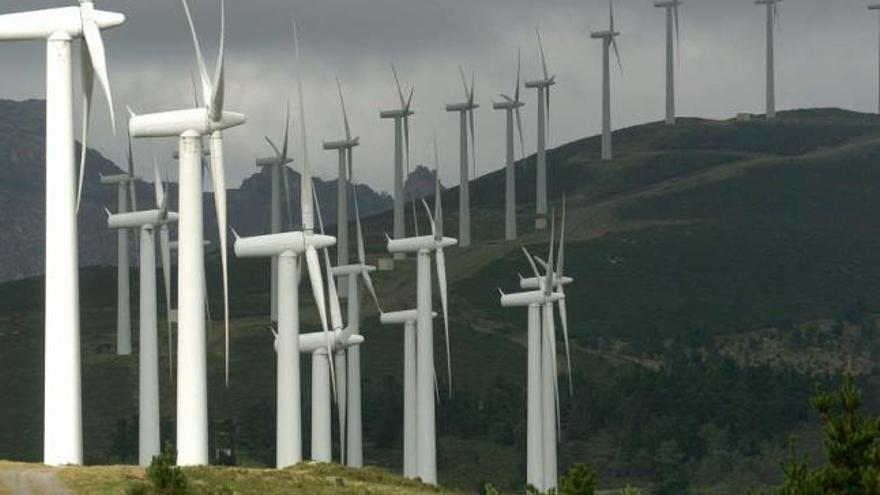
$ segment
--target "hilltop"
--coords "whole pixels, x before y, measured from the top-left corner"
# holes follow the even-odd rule
[[[561,466],[587,461],[601,473],[602,487],[684,482],[704,493],[736,494],[774,482],[789,433],[799,433],[808,449],[817,442],[807,403],[814,382],[834,382],[850,361],[866,386],[878,385],[880,348],[874,320],[880,309],[880,206],[880,117],[835,109],[783,111],[775,122],[683,119],[673,128],[655,122],[617,131],[614,161],[599,162],[599,138],[593,137],[561,145],[548,153],[550,199],[558,210],[564,193],[567,201],[566,273],[577,280],[566,292],[573,346],[572,398],[568,393],[568,378],[561,376],[562,410]],[[525,313],[499,307],[496,289],[515,290],[518,272],[527,273],[520,246],[545,254],[548,232],[533,233],[529,214],[534,208],[534,156],[517,163],[521,240],[503,243],[503,172],[481,176],[472,186],[475,247],[449,252],[453,375],[452,398],[447,398],[445,373],[438,368],[442,399],[438,406],[438,462],[442,484],[473,491],[486,480],[509,489],[522,486],[524,461]],[[208,356],[213,443],[235,449],[240,463],[269,466],[274,456],[274,356],[265,316],[268,312],[267,260],[235,260],[232,266],[232,385],[222,387],[222,338],[215,325]],[[136,359],[113,356],[115,269],[83,269],[83,365],[86,453],[91,464],[131,462],[136,440]],[[0,406],[0,457],[34,461],[39,457],[42,381],[41,278],[0,284],[0,397],[12,398]],[[369,300],[365,298],[364,399],[365,457],[370,464],[399,470],[401,437],[402,345],[399,329],[381,327]],[[386,311],[412,305],[414,264],[409,260],[375,277]],[[387,211],[364,219],[370,262],[381,255],[391,216]],[[162,374],[163,435],[173,432],[173,389]],[[457,187],[443,192],[447,232],[456,232]],[[211,257],[209,269],[213,312],[219,314],[217,259]],[[311,301],[304,299],[304,328],[315,328]],[[438,354],[443,350],[442,332],[435,332]],[[308,367],[304,362],[304,391],[309,386]]]

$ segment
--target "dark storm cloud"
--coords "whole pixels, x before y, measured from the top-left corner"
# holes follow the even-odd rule
[[[522,47],[524,77],[535,77],[538,69],[534,28],[542,29],[552,72],[556,73],[551,143],[558,144],[597,132],[599,121],[601,44],[589,38],[589,30],[607,27],[608,5],[605,1],[463,0],[228,0],[228,106],[249,114],[248,126],[229,132],[230,181],[234,184],[254,171],[253,158],[268,151],[261,136],[281,134],[284,103],[293,96],[294,68],[290,19],[295,14],[303,29],[305,59],[302,74],[306,86],[311,154],[319,173],[329,178],[335,171],[335,157],[319,149],[320,141],[340,138],[341,128],[334,78],[340,76],[346,91],[354,130],[364,143],[356,152],[356,176],[385,191],[390,187],[391,124],[378,119],[377,110],[396,104],[389,65],[396,62],[405,85],[416,85],[413,125],[413,161],[429,157],[428,144],[437,134],[444,159],[444,182],[456,184],[458,119],[444,112],[442,104],[463,98],[456,65],[477,73],[478,168],[483,172],[499,167],[503,154],[502,115],[491,110],[491,99],[512,89],[517,47]],[[858,1],[784,0],[777,46],[778,102],[781,107],[836,106],[868,111],[876,107],[877,21]],[[762,112],[764,67],[764,11],[749,0],[686,0],[682,8],[682,55],[678,76],[679,114],[726,118],[740,111]],[[191,103],[190,75],[195,59],[178,0],[98,0],[98,7],[127,13],[127,25],[106,34],[112,79],[120,117],[127,103],[143,111],[178,108]],[[618,0],[615,6],[624,70],[613,74],[614,122],[617,127],[658,119],[663,110],[663,15],[646,0]],[[0,95],[12,98],[43,97],[44,46],[30,42],[0,45],[0,63],[15,70],[4,70]],[[192,0],[200,35],[212,65],[217,43],[217,0]],[[120,158],[123,126],[114,140],[102,110],[96,114],[96,146],[113,159]],[[534,150],[534,94],[525,91],[526,148]],[[6,0],[0,10],[6,12],[61,5],[62,1]],[[151,149],[165,157],[175,142],[138,143],[141,164],[146,162]],[[152,176],[144,165],[141,174]]]

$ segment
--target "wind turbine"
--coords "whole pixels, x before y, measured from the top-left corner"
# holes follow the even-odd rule
[[[602,113],[602,145],[601,156],[602,160],[607,161],[612,159],[611,97],[610,62],[610,49],[613,48],[615,57],[622,73],[622,66],[618,47],[616,39],[621,33],[615,30],[615,26],[613,10],[613,0],[609,0],[609,29],[604,31],[591,32],[591,38],[603,40],[603,90]]]
[[[542,79],[525,82],[525,88],[537,89],[538,103],[538,126],[537,149],[536,203],[537,209],[535,224],[536,229],[541,230],[546,229],[547,201],[546,141],[549,135],[550,97],[550,87],[556,84],[556,76],[549,73],[540,32],[536,31],[543,77]]]
[[[415,88],[410,89],[409,96],[405,99],[396,69],[392,64],[392,68],[399,99],[400,107],[393,110],[380,111],[380,119],[394,119],[394,143],[394,179],[393,230],[395,239],[401,239],[405,237],[405,222],[404,205],[405,201],[404,190],[404,165],[403,158],[405,145],[406,157],[406,173],[409,174],[409,160],[410,142],[409,119],[415,112],[410,109]],[[394,259],[405,259],[405,253],[394,253]]]
[[[774,23],[779,23],[779,12],[777,4],[783,0],[755,0],[755,5],[766,5],[766,63],[767,67],[766,72],[766,119],[774,119],[776,115],[775,102],[775,75],[774,52]]]
[[[875,11],[880,11],[880,3],[876,3],[868,6],[868,10]],[[880,113],[880,83],[878,83],[878,113]],[[880,63],[878,63],[878,70],[880,70]],[[880,77],[878,77],[878,82],[880,82]]]
[[[138,455],[139,464],[143,466],[149,465],[153,457],[161,453],[160,438],[158,351],[156,252],[155,232],[158,227],[177,221],[177,214],[168,211],[167,198],[164,193],[161,183],[157,183],[157,210],[135,211],[108,215],[108,227],[124,231],[131,229],[138,229],[140,233],[140,245],[139,258],[140,262],[139,357],[139,429]]]
[[[523,247],[524,252],[536,277],[528,279],[521,278],[520,286],[527,292],[508,294],[501,292],[501,306],[506,307],[528,307],[527,422],[527,482],[543,491],[549,491],[557,486],[558,394],[556,387],[556,352],[553,304],[559,305],[566,336],[566,349],[568,349],[567,326],[563,303],[565,296],[560,287],[566,282],[557,281],[557,274],[561,271],[562,263],[558,264],[555,273],[553,267],[553,234],[551,234],[550,261],[546,263],[546,276],[540,276],[534,257]],[[564,234],[560,241],[560,257],[563,252]]]
[[[679,7],[682,3],[681,0],[662,0],[654,3],[655,8],[665,8],[666,20],[666,117],[665,121],[666,125],[674,125],[676,120],[675,103],[675,84],[674,47],[680,47],[680,38]],[[673,27],[675,36],[673,39]]]
[[[46,259],[45,309],[44,402],[43,462],[48,465],[82,464],[82,423],[80,350],[79,288],[76,213],[79,199],[74,149],[72,46],[75,40],[82,39],[83,132],[80,174],[84,174],[92,93],[96,75],[107,98],[112,126],[115,133],[115,122],[104,47],[101,32],[125,23],[125,15],[97,10],[91,0],[80,0],[78,7],[64,7],[0,15],[0,41],[43,40],[47,42],[46,101]]]
[[[269,137],[264,138],[276,154],[271,157],[257,159],[256,166],[260,168],[268,168],[270,172],[270,233],[280,233],[282,229],[282,217],[281,191],[283,186],[285,197],[285,208],[288,214],[288,227],[293,229],[288,171],[287,165],[295,161],[288,156],[289,143],[290,111],[288,104],[282,148],[280,150]],[[270,317],[273,322],[277,322],[277,286],[278,258],[274,256],[271,260],[270,277]]]
[[[343,408],[344,413],[340,419],[340,435],[344,453],[341,460],[350,467],[363,467],[363,459],[361,381],[359,346],[349,346],[344,351],[338,350],[336,357],[337,366],[344,363],[346,373],[337,373],[337,376],[345,376],[346,387],[340,386],[340,395],[345,403]],[[358,257],[357,264],[343,265],[332,268],[331,273],[336,277],[348,281],[347,318],[347,331],[353,336],[360,335],[361,303],[359,279],[361,279],[373,298],[378,312],[382,313],[372,280],[371,273],[377,269],[367,263],[356,188],[351,188],[356,218],[357,250]]]
[[[426,483],[437,484],[436,457],[436,427],[435,414],[433,337],[431,271],[431,255],[434,254],[437,267],[437,275],[443,312],[447,351],[447,365],[449,373],[449,385],[451,391],[451,364],[449,352],[448,305],[446,266],[444,249],[457,245],[457,240],[443,236],[443,225],[442,202],[439,183],[439,161],[435,142],[435,161],[437,169],[437,177],[435,181],[435,211],[432,217],[427,204],[423,202],[431,220],[432,235],[399,239],[388,239],[387,246],[389,253],[400,253],[413,252],[417,253],[417,367],[416,375],[417,401],[417,475]]]
[[[472,74],[469,88],[463,69],[459,65],[459,70],[465,94],[465,102],[446,105],[446,112],[459,112],[460,126],[460,178],[459,201],[459,246],[464,247],[470,247],[471,241],[470,201],[469,187],[470,177],[468,159],[468,127],[470,131],[471,161],[473,168],[473,177],[476,178],[475,139],[475,133],[474,110],[480,107],[474,101],[474,94],[475,80]]]
[[[131,340],[130,286],[130,267],[128,247],[128,230],[118,228],[117,236],[117,355],[130,355],[132,351]],[[108,185],[115,185],[117,189],[117,213],[126,213],[129,209],[129,198],[131,203],[131,211],[138,211],[135,185],[134,166],[130,138],[129,138],[127,155],[128,173],[100,177],[101,184]]]
[[[327,142],[323,144],[323,150],[334,150],[338,152],[337,206],[337,266],[349,265],[349,218],[348,203],[349,185],[353,178],[353,148],[360,144],[359,137],[353,137],[350,126],[340,81],[337,78],[337,86],[342,110],[345,138],[338,141]],[[341,278],[340,283],[340,297],[348,297],[347,278]]]
[[[229,367],[229,336],[225,169],[223,158],[223,130],[243,124],[247,120],[244,115],[224,110],[225,90],[224,63],[225,33],[225,1],[221,0],[221,29],[219,53],[214,76],[209,76],[187,1],[181,0],[194,42],[201,82],[202,99],[207,104],[203,107],[137,116],[130,110],[129,130],[133,138],[179,137],[179,211],[178,344],[177,416],[177,463],[183,466],[208,464],[207,368],[206,364],[203,223],[202,190],[202,136],[210,135],[211,173],[219,235],[224,295],[225,349],[225,380],[228,385]]]
[[[293,465],[302,460],[301,408],[299,362],[299,296],[297,287],[300,278],[299,261],[304,256],[313,294],[323,329],[328,355],[332,354],[332,343],[327,321],[326,300],[318,250],[327,248],[335,244],[336,238],[315,233],[311,170],[308,155],[306,125],[302,85],[298,74],[297,79],[298,100],[300,107],[300,117],[301,209],[303,230],[243,238],[234,233],[236,238],[234,249],[237,257],[278,257],[278,317],[277,360],[278,371],[277,390],[276,464],[279,469]],[[297,65],[299,62],[299,38],[295,23],[294,36]]]
[[[514,114],[518,130],[522,156],[525,157],[520,108],[526,105],[520,100],[521,68],[521,56],[518,52],[517,72],[514,99],[504,94],[499,95],[506,101],[493,103],[493,109],[498,110],[504,110],[506,114],[506,148],[507,152],[505,174],[505,240],[513,240],[517,238],[516,204],[516,176],[514,150]]]

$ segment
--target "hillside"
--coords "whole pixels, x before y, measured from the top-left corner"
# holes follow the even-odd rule
[[[15,279],[42,274],[44,269],[45,180],[45,106],[43,101],[33,100],[21,102],[0,99],[0,213],[0,231],[4,232],[0,245],[0,281]],[[117,165],[93,150],[88,151],[83,201],[79,218],[79,251],[81,266],[116,265],[116,233],[106,228],[105,206],[115,211],[117,202],[115,187],[100,184],[100,175],[113,175],[123,173]],[[270,175],[267,170],[256,171],[239,188],[229,190],[230,220],[242,233],[251,234],[264,232],[268,229],[269,215]],[[318,181],[314,185],[329,223],[335,222],[336,200],[336,181]],[[390,197],[359,185],[359,196],[364,213],[380,212],[390,207]],[[136,193],[141,208],[155,207],[153,184],[138,180]],[[205,194],[206,232],[209,239],[216,239],[217,233],[211,194]],[[290,170],[292,204],[299,205],[299,173]],[[150,157],[135,157],[143,162],[137,169],[140,173],[147,172],[147,177],[152,183],[153,171],[141,165],[149,162]],[[171,166],[170,157],[158,157],[161,167]],[[134,237],[130,243],[132,256],[136,255],[136,243]],[[171,184],[172,198],[176,198],[176,184]],[[294,213],[298,216],[298,205]]]
[[[548,156],[550,199],[557,208],[564,192],[568,208],[566,272],[577,280],[567,291],[573,348],[573,397],[567,393],[568,378],[561,377],[562,413],[561,465],[588,461],[601,473],[603,487],[684,482],[700,493],[736,494],[774,482],[789,433],[798,433],[809,450],[817,441],[807,403],[814,382],[834,382],[850,360],[866,387],[878,386],[880,346],[873,318],[880,310],[880,201],[875,184],[880,184],[880,117],[839,110],[820,109],[783,112],[775,122],[683,119],[674,128],[652,123],[616,132],[614,162],[599,162],[599,139],[594,137],[558,146]],[[496,288],[515,290],[518,274],[527,271],[519,246],[546,253],[546,233],[532,233],[529,216],[534,207],[534,156],[517,164],[521,241],[502,243],[503,173],[482,176],[473,186],[475,247],[450,252],[453,395],[438,405],[440,479],[442,484],[472,491],[486,481],[514,489],[524,482],[525,313],[499,307]],[[209,373],[213,442],[233,448],[244,465],[270,465],[274,440],[274,355],[266,326],[268,261],[235,259],[232,269],[234,331],[231,388],[222,387],[222,338],[216,330],[210,338]],[[86,453],[90,463],[130,462],[136,440],[136,359],[113,356],[115,286],[113,269],[90,268],[83,271],[83,344]],[[40,278],[0,284],[0,397],[11,398],[0,405],[0,457],[34,461],[40,456],[41,352]],[[364,398],[366,458],[371,465],[400,469],[402,357],[399,329],[380,327],[369,301],[365,299]],[[414,265],[409,260],[375,277],[386,311],[412,305]],[[386,212],[365,220],[370,260],[380,257],[391,216]],[[162,375],[164,433],[172,433],[174,407],[172,387]],[[448,232],[455,232],[458,189],[443,192]],[[212,304],[218,312],[217,259],[210,262]],[[305,328],[314,328],[313,305],[305,298]],[[442,391],[447,388],[444,372],[437,371]],[[308,365],[304,363],[304,387],[308,387]]]

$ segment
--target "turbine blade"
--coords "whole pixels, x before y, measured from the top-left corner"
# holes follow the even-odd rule
[[[189,26],[195,49],[198,68],[202,86],[202,99],[207,103],[208,99],[212,98],[213,91],[211,85],[211,80],[209,78],[202,51],[195,28],[191,12],[187,0],[181,0]]]
[[[521,148],[522,159],[525,159],[525,157],[523,131],[521,112],[519,107],[515,108],[515,113]]]
[[[519,103],[520,99],[521,79],[521,48],[518,48],[517,65],[517,73],[516,80],[515,95],[514,100]]]
[[[564,262],[565,233],[566,211],[566,198],[563,194],[562,203],[562,209],[559,244],[557,262],[555,269],[556,271],[556,276],[561,278],[563,274]]]
[[[327,275],[328,294],[329,300],[331,325],[334,331],[343,331],[343,322],[341,309],[335,279],[332,274],[332,266],[328,249],[322,249],[324,256],[325,268]],[[325,233],[320,205],[317,199],[317,194],[313,194],[315,201],[315,205],[319,226],[319,230],[322,235]]]
[[[431,212],[430,208],[424,198],[421,199],[422,203],[426,211],[428,216],[432,234],[436,239],[437,233],[435,219]]]
[[[557,302],[560,318],[562,325],[563,335],[566,355],[568,380],[570,397],[573,396],[572,370],[571,359],[570,345],[568,328],[567,311],[565,299],[564,297]],[[565,294],[561,285],[559,288],[559,292]]]
[[[399,79],[398,74],[395,67],[393,63],[391,66],[397,89],[399,98],[402,110],[406,106],[402,88]]]
[[[346,458],[346,436],[347,414],[347,370],[346,349],[343,348],[337,351],[335,360],[336,370],[336,375],[339,382],[339,391],[337,399],[339,432],[340,436],[340,463],[345,466]]]
[[[555,408],[557,429],[557,435],[561,435],[560,415],[559,406],[558,375],[558,367],[556,351],[555,326],[552,303],[544,306],[545,336],[546,336],[545,343],[552,350],[549,352],[551,363],[554,387]]]
[[[90,63],[105,95],[110,113],[111,121],[111,128],[115,136],[115,114],[110,86],[106,60],[106,54],[100,30],[94,20],[88,20],[83,22],[83,35],[85,39],[90,57]]]
[[[333,352],[329,332],[324,286],[319,257],[315,246],[307,246],[305,251],[306,261],[310,282],[318,311],[322,327],[325,337],[325,342],[327,347],[328,355],[332,366],[332,356]],[[335,397],[336,395],[335,373],[331,365],[331,380]]]
[[[442,309],[443,313],[447,363],[449,392],[451,397],[452,383],[451,360],[448,314],[448,303],[447,282],[446,263],[443,248],[437,248],[435,255],[437,270],[437,276],[440,293]]]
[[[458,66],[458,67],[465,94],[465,98],[467,102],[468,101],[470,100],[470,95],[465,75],[463,69],[461,65]]]
[[[164,224],[160,226],[160,256],[162,267],[165,296],[166,306],[166,319],[168,338],[169,374],[171,382],[173,383],[173,332],[171,318],[172,301],[171,298],[171,272],[172,268],[171,263],[170,240],[169,230],[167,225]]]
[[[158,162],[155,156],[153,156],[154,182],[154,188],[156,207],[162,210],[167,207],[166,199],[158,164]]]
[[[526,257],[537,279],[540,280],[541,277],[533,256],[530,253],[525,246],[522,246],[522,250]]]
[[[680,29],[679,6],[679,2],[675,2],[673,5],[674,18],[676,41],[676,58],[680,61]]]
[[[351,133],[349,121],[342,89],[340,80],[337,77],[336,81],[342,109],[346,139],[350,141],[351,139]]]
[[[474,109],[472,108],[468,111],[469,121],[469,125],[471,145],[471,157],[473,173],[472,178],[476,180],[476,165],[475,142],[475,124]]]
[[[403,118],[405,143],[406,161],[407,179],[409,178],[410,170],[410,137],[409,118],[407,114]]]
[[[294,224],[292,206],[290,185],[289,174],[289,169],[286,165],[282,165],[282,175],[283,187],[285,195],[285,209],[287,213],[289,227],[291,230],[294,229]]]
[[[217,121],[221,120],[224,107],[225,95],[225,36],[226,27],[225,18],[225,0],[220,0],[220,7],[221,10],[220,17],[221,26],[218,58],[212,86],[213,90],[211,97],[211,104],[210,108],[212,120]]]
[[[133,148],[130,133],[128,133],[128,147],[127,151],[128,171],[129,180],[128,181],[130,200],[132,207],[132,211],[138,211],[136,192],[136,187],[134,169]]]
[[[444,234],[442,202],[442,196],[440,187],[439,168],[439,155],[436,138],[435,137],[434,144],[435,166],[435,208],[434,217],[436,221],[435,239],[441,240]]]
[[[416,238],[420,236],[420,232],[417,213],[416,202],[415,198],[414,193],[411,193],[411,202],[413,218],[414,229]]]
[[[549,73],[546,60],[543,44],[542,38],[539,30],[536,29],[537,38],[539,46],[540,55],[543,73],[544,79],[545,80],[549,79]]]
[[[225,360],[225,385],[229,386],[229,345],[230,341],[229,330],[229,284],[228,279],[227,218],[226,183],[222,131],[215,131],[211,136],[211,172],[213,183],[213,192],[219,236],[222,272],[224,311],[224,322],[225,336],[224,340]]]
[[[81,70],[82,83],[83,113],[81,149],[79,172],[77,202],[77,213],[81,204],[85,172],[87,150],[89,134],[91,107],[94,83],[94,71],[92,65],[88,47],[83,45],[81,51],[81,61],[82,65]]]
[[[555,214],[555,208],[551,210],[551,232],[548,258],[546,272],[546,278],[544,290],[547,295],[549,296],[553,289],[555,284],[554,281],[554,253],[555,231],[555,223],[556,219]]]
[[[366,267],[366,259],[364,241],[357,196],[356,187],[352,187],[352,192],[356,218],[357,240],[358,259],[359,263],[362,267]],[[365,285],[370,293],[376,305],[378,312],[382,315],[382,310],[377,297],[370,273],[365,269],[363,269],[362,273]]]
[[[289,142],[290,120],[290,103],[288,99],[286,106],[286,113],[285,128],[283,146],[281,154],[281,166],[285,166],[288,158]]]

